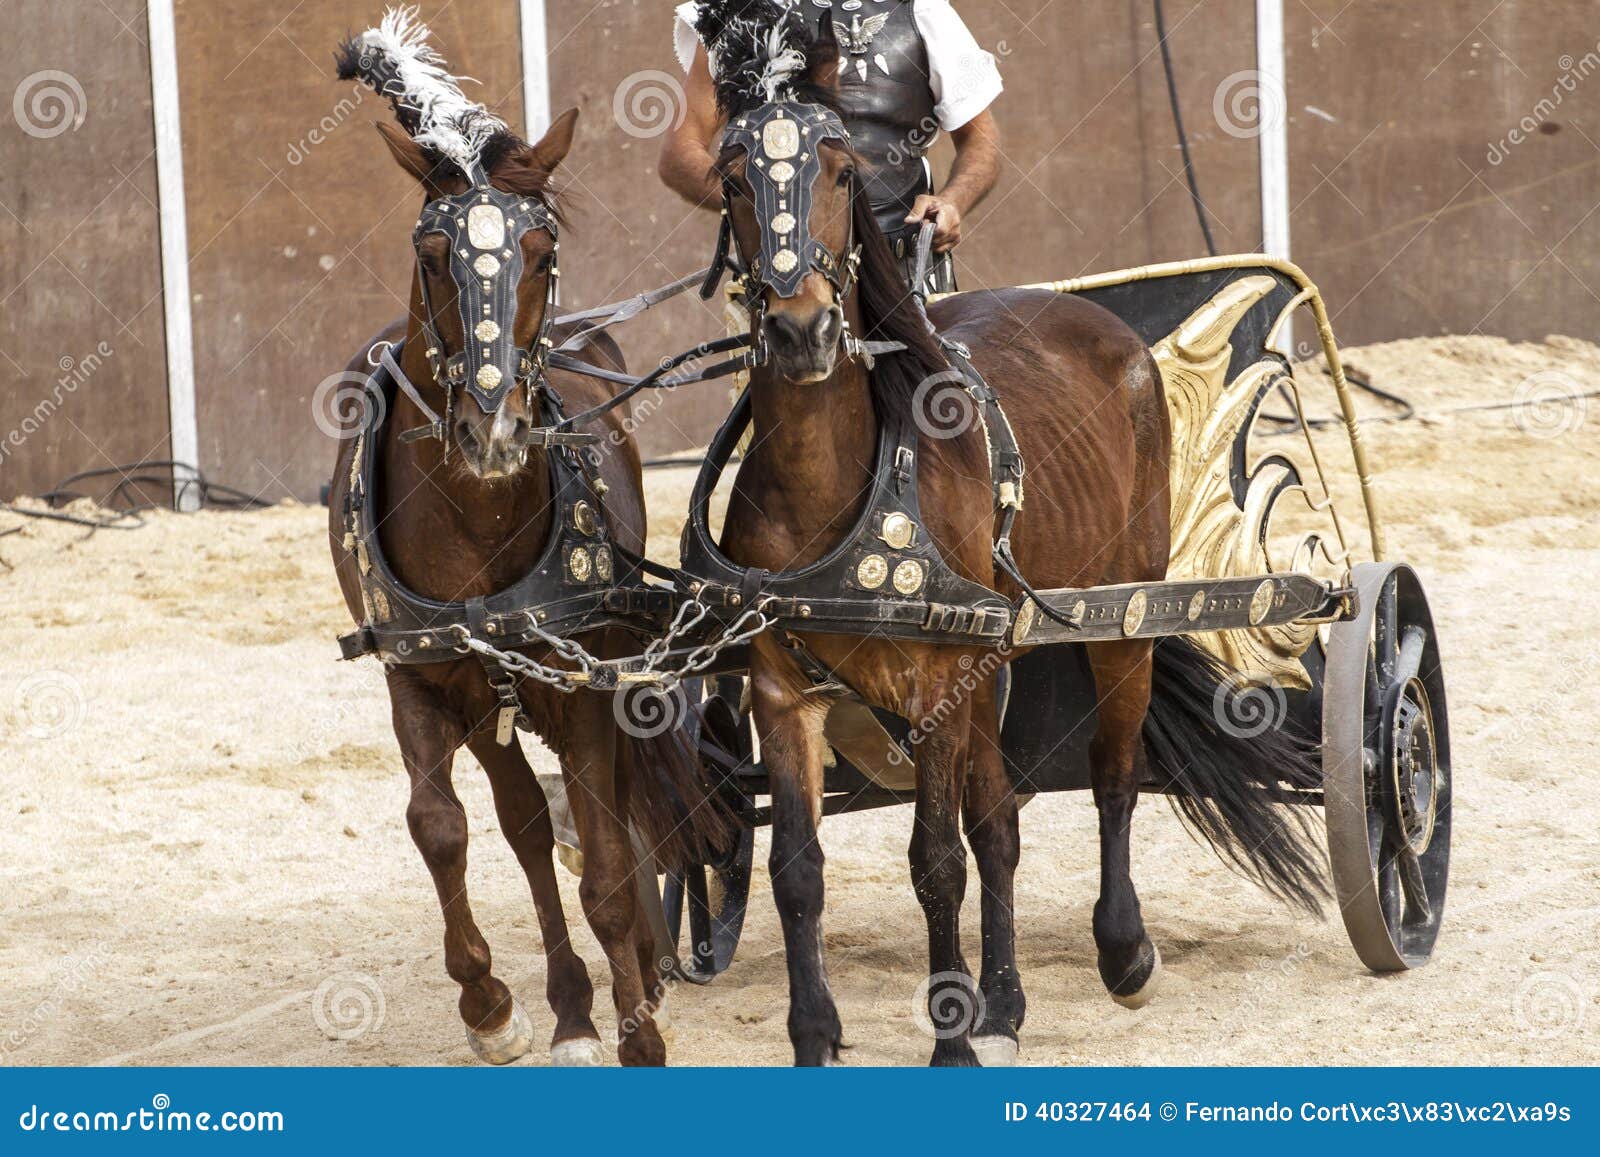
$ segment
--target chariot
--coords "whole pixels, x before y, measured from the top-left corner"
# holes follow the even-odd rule
[[[1322,783],[1295,796],[1300,805],[1324,808],[1328,855],[1340,914],[1359,959],[1374,971],[1406,970],[1427,962],[1440,929],[1449,867],[1452,785],[1447,706],[1438,639],[1420,578],[1413,568],[1389,557],[1359,418],[1321,295],[1295,265],[1257,254],[1146,266],[1032,287],[1087,297],[1120,317],[1150,344],[1162,373],[1173,431],[1171,564],[1165,582],[1038,592],[1053,614],[1020,597],[996,645],[1006,766],[1016,791],[1027,795],[1088,788],[1087,745],[1095,729],[1096,697],[1084,651],[1098,640],[1190,634],[1242,676],[1216,707],[1218,725],[1249,737],[1270,728],[1291,728],[1320,745]],[[641,891],[661,950],[680,977],[703,984],[730,966],[743,927],[752,873],[754,828],[768,822],[767,778],[744,699],[739,647],[729,647],[686,689],[697,702],[690,716],[721,789],[745,825],[735,846],[712,862],[668,874],[658,892],[654,869],[641,866]],[[824,815],[906,803],[915,789],[908,722],[842,698],[825,723],[833,757],[825,778]],[[709,521],[708,501],[739,433],[729,425],[706,461],[690,518]],[[1289,334],[1309,314],[1323,365],[1294,372]],[[826,608],[800,607],[788,611],[825,619]],[[1003,667],[1006,650],[1033,648]],[[929,607],[925,628],[938,631],[937,612]]]

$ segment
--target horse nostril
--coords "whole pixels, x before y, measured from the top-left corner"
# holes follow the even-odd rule
[[[532,427],[531,421],[526,417],[517,415],[513,422],[512,436],[514,444],[520,445],[526,442],[531,433]]]
[[[792,349],[802,343],[803,335],[798,325],[786,314],[769,314],[764,320],[764,329],[770,344]]]
[[[826,349],[837,343],[842,329],[843,314],[839,306],[833,306],[820,315],[814,327],[819,347]]]

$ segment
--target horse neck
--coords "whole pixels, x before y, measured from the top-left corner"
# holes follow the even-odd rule
[[[442,600],[456,600],[500,591],[530,570],[545,546],[553,517],[547,452],[531,449],[526,466],[511,479],[488,481],[477,479],[447,444],[430,438],[405,444],[399,434],[428,422],[420,410],[401,392],[387,421],[382,457],[384,485],[379,536],[386,556],[401,581],[417,593]],[[420,333],[409,334],[401,358],[401,369],[442,414],[444,401],[433,381]]]
[[[752,371],[751,398],[757,473],[750,486],[756,505],[768,521],[780,522],[807,545],[807,553],[818,557],[835,543],[837,536],[826,533],[847,528],[859,513],[874,471],[879,429],[867,372],[858,360],[840,358],[831,377],[820,383],[799,384],[776,378],[768,368]],[[860,320],[852,301],[846,309],[853,331],[859,332]]]

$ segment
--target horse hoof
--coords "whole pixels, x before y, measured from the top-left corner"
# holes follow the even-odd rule
[[[596,1067],[604,1065],[605,1057],[603,1049],[599,1040],[591,1037],[580,1037],[557,1042],[551,1047],[551,1065],[558,1067]]]
[[[1111,993],[1112,999],[1121,1006],[1133,1010],[1143,1008],[1156,994],[1163,969],[1159,948],[1152,943],[1150,947],[1153,955],[1153,962],[1148,975],[1142,986],[1137,991],[1127,994]]]
[[[1015,1038],[999,1034],[983,1036],[972,1036],[970,1042],[981,1066],[986,1067],[1013,1067],[1017,1064],[1019,1052],[1019,1042]]]
[[[474,1054],[481,1060],[496,1065],[508,1064],[527,1054],[533,1046],[533,1027],[530,1019],[518,1001],[513,999],[511,1016],[504,1028],[495,1032],[479,1033],[469,1027],[466,1031],[467,1041]]]
[[[673,1020],[668,1008],[668,996],[664,994],[652,1015],[652,1019],[664,1040],[671,1041],[673,1034]]]

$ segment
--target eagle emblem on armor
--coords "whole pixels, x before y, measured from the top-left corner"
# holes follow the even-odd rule
[[[853,63],[860,80],[865,81],[868,70],[866,56],[874,39],[887,23],[890,13],[884,12],[863,19],[859,13],[855,14],[849,27],[838,21],[832,21],[836,37],[842,49],[854,59]],[[874,54],[873,61],[885,75],[889,75],[887,60],[882,53]]]

